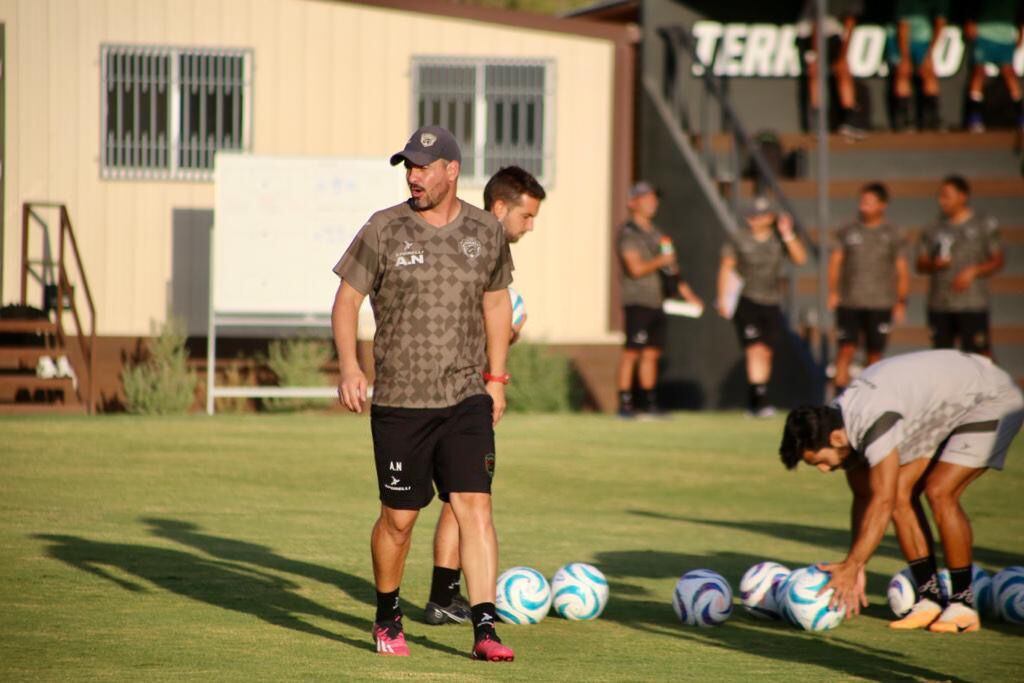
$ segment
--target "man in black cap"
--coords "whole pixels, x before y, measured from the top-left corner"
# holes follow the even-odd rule
[[[631,188],[628,203],[630,217],[619,231],[618,252],[623,272],[621,292],[624,315],[626,338],[618,368],[619,416],[628,419],[637,416],[632,389],[635,373],[644,396],[644,406],[648,415],[660,415],[656,397],[658,362],[666,341],[667,317],[662,307],[665,298],[678,297],[703,307],[702,301],[679,276],[678,262],[672,241],[652,222],[659,206],[658,192],[649,182],[639,181]]]
[[[498,553],[490,496],[495,462],[494,428],[505,409],[506,360],[511,331],[511,303],[507,289],[512,280],[513,263],[502,227],[494,216],[457,198],[461,154],[452,133],[435,125],[416,130],[404,149],[391,157],[392,166],[404,162],[410,200],[373,214],[333,269],[341,279],[331,314],[340,368],[339,399],[350,411],[361,412],[365,404],[367,381],[355,358],[358,311],[364,297],[370,295],[377,325],[374,341],[375,378],[371,423],[381,509],[370,539],[378,606],[372,634],[379,654],[408,656],[399,602],[399,588],[417,514],[433,499],[435,483],[442,500],[450,503],[459,526],[461,560],[467,580],[475,638],[472,657],[489,661],[511,661],[515,654],[497,638],[495,599]]]

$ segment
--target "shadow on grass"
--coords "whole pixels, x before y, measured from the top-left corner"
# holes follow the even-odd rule
[[[645,510],[629,510],[629,514],[668,521],[675,521],[751,532],[786,540],[801,542],[822,547],[824,549],[845,554],[849,547],[850,533],[845,530],[793,523],[758,521],[741,521],[698,519]],[[974,560],[980,564],[995,568],[1024,564],[1024,555],[1009,553],[995,549],[975,546],[973,550]],[[900,560],[904,558],[893,536],[886,536],[875,554]]]
[[[778,661],[782,664],[801,663],[830,669],[843,677],[858,676],[871,680],[957,680],[946,674],[910,664],[905,659],[905,653],[889,651],[845,641],[837,633],[811,634],[802,632],[777,622],[759,622],[739,611],[722,627],[698,628],[681,625],[675,615],[668,594],[660,601],[632,598],[616,589],[622,584],[615,579],[677,577],[687,570],[707,567],[719,572],[735,586],[744,571],[763,559],[739,553],[719,553],[701,556],[652,551],[616,551],[597,553],[594,564],[609,576],[616,599],[609,602],[602,618],[653,635],[687,640],[700,644]],[[862,612],[861,618],[876,618],[883,621],[891,618],[887,606],[875,604]],[[880,584],[884,590],[887,578],[869,573],[868,584]],[[790,568],[799,563],[789,563]]]
[[[339,642],[364,651],[375,652],[370,636],[371,620],[328,608],[298,594],[299,585],[280,576],[245,566],[242,562],[210,559],[182,551],[144,545],[99,542],[69,535],[35,534],[33,538],[48,542],[45,554],[74,568],[104,579],[132,593],[147,593],[150,584],[174,594],[224,609],[254,616],[269,624]],[[339,622],[364,632],[366,637],[357,639],[338,634],[307,622],[304,617],[320,618]],[[449,654],[465,656],[462,652],[424,638],[406,636],[410,641]],[[122,578],[110,570],[138,578],[141,582]]]

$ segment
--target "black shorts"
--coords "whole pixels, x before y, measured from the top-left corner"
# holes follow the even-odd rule
[[[826,49],[829,65],[833,64],[842,56],[843,41],[842,37],[838,35],[831,35],[826,38]],[[812,44],[812,40],[811,36],[797,38],[797,46],[805,62],[809,61],[807,56],[816,55],[816,45]]]
[[[733,321],[740,343],[744,348],[757,343],[762,343],[770,347],[774,348],[779,341],[783,322],[780,306],[776,305],[770,305],[757,303],[745,297],[740,297],[733,317]]]
[[[836,312],[837,340],[840,345],[847,344],[859,345],[862,340],[869,353],[881,353],[885,350],[891,330],[892,316],[891,309],[876,309],[839,307]]]
[[[495,440],[492,419],[492,399],[487,394],[473,396],[452,407],[419,409],[379,406],[371,406],[371,426],[380,500],[386,506],[396,509],[420,509],[432,502],[435,483],[441,500],[447,502],[451,493],[471,492],[490,493],[495,464]]]
[[[667,317],[662,309],[635,305],[626,305],[624,310],[626,338],[625,347],[629,349],[654,348],[664,348],[666,339]]]
[[[971,353],[990,353],[991,343],[989,329],[989,311],[942,312],[929,310],[927,314],[928,323],[931,334],[933,348],[953,348],[958,339],[961,351]]]

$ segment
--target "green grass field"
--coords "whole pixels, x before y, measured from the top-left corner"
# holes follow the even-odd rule
[[[412,678],[474,680],[814,679],[1019,680],[1024,662],[1024,628],[989,622],[981,633],[958,636],[890,632],[884,590],[889,576],[904,564],[890,535],[868,568],[872,605],[867,614],[826,634],[806,634],[780,624],[755,621],[738,610],[722,628],[698,629],[677,624],[670,602],[673,585],[683,571],[704,567],[720,571],[735,588],[746,567],[767,558],[795,567],[845,555],[849,498],[841,475],[784,471],[775,454],[782,420],[754,422],[733,414],[682,414],[665,423],[624,423],[602,416],[509,416],[499,428],[495,507],[503,568],[524,563],[550,576],[562,563],[588,561],[605,571],[611,583],[611,602],[600,621],[580,623],[550,617],[537,626],[503,627],[501,636],[517,650],[517,662],[502,666],[468,660],[472,632],[465,626],[428,627],[419,623],[429,584],[432,531],[438,504],[424,511],[408,563],[403,593],[411,659],[377,657],[369,637],[374,597],[367,538],[377,507],[367,419],[322,415],[155,418],[0,419],[0,679],[231,680]],[[1024,562],[1024,440],[1017,441],[1004,472],[984,475],[966,495],[976,534],[976,560],[990,570]]]

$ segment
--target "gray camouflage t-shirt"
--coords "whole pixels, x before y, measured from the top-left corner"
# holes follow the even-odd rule
[[[843,258],[840,280],[840,302],[844,307],[872,309],[891,309],[896,302],[896,259],[904,254],[904,241],[897,228],[888,223],[872,228],[857,222],[845,225],[834,233],[833,248],[842,250]]]
[[[780,283],[783,275],[783,264],[787,257],[785,248],[781,241],[773,232],[769,238],[763,241],[756,239],[749,229],[741,229],[732,242],[726,242],[722,248],[722,256],[736,259],[736,272],[744,282],[741,296],[763,305],[778,305],[781,301]]]
[[[840,409],[851,447],[873,467],[886,458],[894,449],[898,449],[900,465],[923,457],[932,457],[940,444],[978,404],[995,398],[1013,384],[1012,379],[985,357],[953,350],[931,350],[896,356],[874,364],[862,372],[833,404]]]
[[[930,279],[928,303],[929,310],[941,312],[978,311],[987,310],[989,306],[989,290],[986,278],[975,278],[964,292],[953,292],[952,283],[958,272],[964,268],[987,261],[1002,250],[999,238],[998,223],[994,217],[976,213],[969,219],[959,224],[952,224],[942,218],[922,232],[917,252],[933,258],[939,253],[948,254],[951,262],[949,267],[931,274]]]
[[[622,304],[643,306],[653,308],[661,308],[664,299],[661,278],[658,270],[638,278],[630,277],[623,261],[623,274],[621,292]],[[660,242],[664,235],[655,225],[650,231],[643,230],[631,221],[627,221],[619,231],[618,250],[620,260],[626,251],[638,252],[644,261],[649,261],[660,254]]]
[[[464,202],[457,218],[441,229],[430,225],[406,202],[373,214],[333,269],[336,274],[358,291],[370,297],[377,326],[374,342],[375,377],[373,401],[375,405],[412,408],[438,408],[452,406],[471,396],[486,393],[481,374],[486,362],[485,348],[486,342],[482,304],[484,292],[505,289],[511,283],[513,264],[502,226],[493,215]]]

